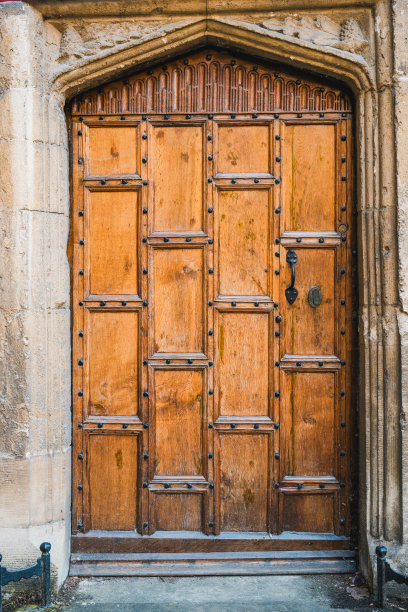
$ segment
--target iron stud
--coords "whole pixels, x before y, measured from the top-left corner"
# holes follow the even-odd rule
[[[275,113],[274,116],[275,119],[278,119],[279,118],[279,114],[277,113]],[[276,74],[275,76],[277,76]]]
[[[276,257],[280,257],[280,251],[276,251],[275,254]]]
[[[143,488],[148,488],[148,483],[147,482],[143,482]]]
[[[147,460],[149,458],[149,454],[148,453],[144,453],[143,456],[144,460]]]
[[[340,271],[340,274],[343,275],[344,275],[346,271],[345,270],[343,267]]]
[[[193,485],[190,483],[188,483],[187,486],[188,489],[192,489]]]
[[[340,362],[342,366],[345,366],[346,364],[347,363],[343,360],[340,361],[342,362]]]
[[[125,185],[129,182],[125,179],[122,179],[121,183],[124,185]]]
[[[274,427],[276,430],[279,429],[279,423],[274,423]]]
[[[276,316],[275,320],[278,324],[279,323],[282,321],[282,318],[279,314],[278,316]]]
[[[148,209],[147,208],[143,208],[142,210],[143,214],[147,214],[148,213]]]
[[[274,457],[275,457],[276,460],[279,460],[280,459],[280,455],[279,453],[275,453]]]
[[[83,453],[79,453],[78,456],[78,460],[83,460]]]
[[[254,183],[258,184],[259,183],[259,179],[257,178],[255,178],[254,181]]]
[[[123,429],[127,429],[128,428],[128,424],[127,423],[123,423],[122,426]]]
[[[148,365],[148,360],[143,360],[143,365]]]
[[[274,397],[278,397],[276,398],[280,397],[280,392],[279,391],[275,391],[274,395],[276,396]]]
[[[275,179],[275,184],[279,184],[280,183],[280,179],[278,178]]]
[[[213,244],[213,242],[214,242],[212,238],[211,237],[208,241],[209,244]]]
[[[255,113],[253,113],[252,116],[252,118],[256,119],[257,117],[258,119],[258,115]]]
[[[212,481],[210,484],[209,482],[209,487],[210,489],[214,489],[214,484]]]
[[[83,158],[81,157],[79,158],[78,159],[78,164],[83,164]]]
[[[346,452],[343,450],[340,451],[340,456],[343,457],[346,455]]]
[[[208,306],[212,306],[213,304],[214,303],[210,300],[208,303]]]
[[[84,274],[84,270],[79,270],[79,275],[83,276]]]
[[[142,115],[142,120],[145,121],[147,120],[147,116],[146,115]]]
[[[234,307],[236,307],[236,302],[231,302],[231,306]]]
[[[143,301],[143,305],[144,307],[148,306],[148,301],[146,300]]]
[[[325,488],[325,484],[324,483],[320,483],[319,486],[320,489],[324,489]]]
[[[168,242],[170,242],[170,239],[168,237],[164,237],[163,241],[167,243]]]
[[[324,113],[320,112],[319,115],[319,117],[322,117],[320,118],[324,117]]]
[[[126,116],[125,115],[121,115],[120,118],[122,120],[126,120]]]
[[[278,134],[276,134],[275,137],[276,140],[280,140],[280,135]]]
[[[102,427],[103,429],[103,423],[99,423],[98,422],[97,427],[101,429]]]
[[[319,363],[318,361],[318,365],[319,367],[323,367],[324,363],[323,365],[323,362],[320,361]]]
[[[77,526],[78,530],[82,530],[83,524],[79,522],[78,524],[77,522]]]
[[[143,426],[144,429],[148,429],[149,425],[148,423],[144,423]]]
[[[346,182],[347,181],[347,177],[345,176],[341,176],[341,180],[342,182]]]
[[[232,179],[231,182],[232,184],[236,184],[236,179]]]
[[[209,361],[208,364],[209,366],[213,366],[213,361]]]
[[[213,458],[213,453],[208,453],[208,458],[211,458],[209,459]]]
[[[82,331],[81,330],[78,334],[79,337],[83,337],[84,336],[84,332]]]
[[[340,482],[340,484],[339,482],[340,488],[345,488],[345,483],[344,482]]]
[[[106,303],[105,301],[101,301],[100,304],[101,307],[103,307],[107,304]]]
[[[213,389],[210,389],[208,392],[209,395],[213,395],[214,393]]]
[[[255,423],[253,426],[254,429],[259,429],[259,424]]]
[[[259,307],[259,302],[255,302],[254,306],[255,304],[255,307]]]
[[[275,275],[279,275],[280,274],[280,270],[275,270]]]
[[[208,134],[207,136],[207,140],[210,141],[212,140],[212,138],[211,134]]]
[[[99,120],[103,121],[104,120],[104,116],[99,116]]]
[[[276,244],[280,244],[281,241],[280,238],[276,238],[275,241]]]
[[[345,391],[343,390],[340,391],[340,396],[343,397],[345,396]]]
[[[186,360],[189,362],[187,363],[191,365],[192,363],[193,365],[193,360],[191,359]]]
[[[274,308],[278,308],[279,304],[276,302],[274,302]]]
[[[297,486],[298,489],[302,489],[303,485],[302,483],[298,483]]]
[[[213,274],[214,273],[214,269],[211,268],[208,270],[209,274]]]
[[[323,242],[324,244],[324,238],[319,238],[318,242],[322,244]]]
[[[281,157],[280,156],[276,156],[275,158],[276,162],[280,162],[281,161]]]
[[[78,213],[78,214],[80,217],[84,216],[84,211],[82,210],[81,209]]]
[[[346,211],[346,206],[344,205],[341,206],[341,210],[342,212]]]
[[[275,336],[278,337],[280,336],[280,331],[275,331]]]
[[[212,183],[212,179],[210,176],[208,179],[208,183]]]
[[[171,362],[171,360],[170,359],[166,359],[166,364],[170,364]]]
[[[186,239],[186,242],[191,242],[191,237],[186,237],[185,241]]]
[[[211,423],[209,423],[208,426],[209,429],[212,429],[213,428],[213,424]]]
[[[235,119],[236,117],[236,115],[235,114],[231,114],[231,119]]]
[[[341,240],[342,242],[346,242],[346,236],[341,236]]]
[[[275,213],[278,214],[280,214],[281,210],[279,207],[275,209]]]
[[[78,395],[79,397],[83,397],[83,392],[81,389],[79,392],[78,390]]]
[[[296,237],[296,242],[299,243],[303,242],[302,241],[302,238],[298,237],[297,239]]]
[[[146,397],[150,396],[149,395],[149,392],[146,390],[143,391],[143,396]]]
[[[78,130],[77,134],[79,135],[77,136],[82,136],[82,130]]]
[[[172,486],[168,483],[165,483],[164,486],[164,488],[168,489]]]
[[[341,335],[345,335],[346,334],[346,330],[345,329],[341,329]]]
[[[81,121],[83,121],[83,116],[79,116],[79,121],[83,122]]]
[[[144,186],[148,185],[148,181],[147,180],[143,180],[142,183]]]
[[[341,141],[346,141],[347,139],[346,135],[342,135],[341,137]]]
[[[145,237],[143,237],[142,240],[143,243],[146,243],[147,242],[147,238]]]
[[[106,183],[106,180],[104,179],[103,179],[99,182],[103,185],[107,184]]]
[[[169,116],[168,115],[164,115],[164,120],[168,120],[169,118]]]
[[[341,301],[340,299],[341,305],[345,305],[346,303],[345,299],[341,299]]]
[[[79,245],[83,246],[85,243],[85,241],[84,240],[80,240],[79,243]]]
[[[345,524],[345,520],[344,519],[340,519],[340,525],[344,525]]]
[[[212,336],[213,334],[213,330],[209,330],[208,333],[209,336]]]
[[[82,491],[83,490],[83,486],[82,484],[78,484],[77,488],[78,488],[79,491]]]
[[[208,213],[212,213],[213,212],[213,208],[211,207],[208,208]]]
[[[148,269],[143,269],[143,274],[146,275],[148,274]]]
[[[209,527],[214,527],[214,521],[209,521]]]
[[[78,428],[81,429],[83,428],[83,423],[81,422],[78,423]]]
[[[302,118],[302,113],[298,113],[297,116],[298,118]]]
[[[213,114],[209,114],[208,117],[208,119],[212,120],[213,118]]]
[[[302,367],[302,362],[296,362],[296,366],[298,367]]]
[[[274,486],[277,490],[280,486],[280,485],[277,481],[274,485]]]
[[[78,365],[81,366],[83,366],[83,360],[81,359],[78,360]]]
[[[146,529],[148,527],[148,523],[146,520],[143,524],[143,525]]]
[[[279,361],[275,361],[275,366],[278,367],[279,367],[280,363]]]
[[[213,160],[213,156],[212,155],[208,155],[208,160],[211,161]]]
[[[230,426],[230,428],[235,429],[236,428],[236,424],[235,423],[231,423]]]
[[[188,114],[184,117],[188,120],[191,119],[191,115],[189,114]]]
[[[341,160],[342,163],[345,163],[346,161],[346,157],[342,157]]]

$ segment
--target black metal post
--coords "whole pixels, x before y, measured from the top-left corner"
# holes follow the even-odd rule
[[[386,570],[385,563],[386,563],[385,559],[387,552],[386,547],[382,546],[377,546],[375,551],[377,558],[377,605],[380,609],[384,608],[385,598]]]
[[[40,548],[42,555],[41,559],[42,567],[41,585],[42,595],[42,604],[45,608],[51,605],[51,585],[50,562],[50,556],[51,544],[47,542],[43,542],[40,546]]]
[[[0,553],[0,612],[2,612],[2,568],[1,566],[2,556]]]

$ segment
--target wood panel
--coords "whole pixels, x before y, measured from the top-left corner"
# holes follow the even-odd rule
[[[205,150],[203,123],[173,124],[160,123],[151,125],[149,141],[149,179],[152,183],[150,208],[151,216],[150,234],[163,232],[170,233],[202,233],[204,229],[204,212],[205,196],[203,176],[205,160],[204,154]]]
[[[154,474],[160,476],[170,475],[175,476],[196,476],[203,475],[206,467],[203,454],[203,430],[206,402],[206,389],[203,369],[195,370],[179,369],[168,370],[156,368],[154,372],[153,390],[155,417],[154,427],[155,437]]]
[[[85,243],[86,249],[86,295],[136,295],[139,291],[139,258],[138,253],[140,241],[139,224],[139,194],[137,190],[118,191],[120,190],[98,191],[86,191],[88,202],[86,213]]]
[[[87,310],[87,338],[88,342],[86,367],[87,387],[87,416],[92,417],[134,416],[138,415],[139,399],[140,334],[140,315],[138,311],[108,311],[101,309]]]
[[[336,355],[338,338],[337,317],[338,309],[341,305],[338,295],[338,288],[336,280],[338,267],[337,256],[337,248],[309,248],[296,245],[296,248],[291,247],[297,254],[298,259],[295,265],[296,288],[300,294],[292,305],[288,305],[284,319],[281,326],[285,352],[294,355]],[[283,271],[280,300],[282,304],[286,302],[285,289],[290,284],[291,276],[290,266],[286,265]],[[309,293],[314,286],[320,291],[321,304],[317,306],[311,306]],[[281,248],[283,261],[285,261],[288,248]]]
[[[238,310],[220,311],[216,310],[215,360],[216,365],[215,400],[216,409],[214,417],[225,416],[249,417],[260,416],[269,416],[270,410],[270,383],[271,369],[270,358],[272,348],[270,311],[259,312]]]
[[[87,146],[86,157],[86,168],[88,177],[92,176],[117,175],[137,175],[139,170],[139,158],[138,154],[139,144],[138,142],[139,136],[137,127],[111,126],[102,126],[99,124],[88,126],[85,137]]]
[[[297,492],[281,492],[281,503],[282,530],[292,532],[329,533],[333,533],[334,529],[334,522],[335,510],[334,505],[335,499],[333,494],[328,492]]]
[[[336,146],[337,142],[335,123],[321,124],[310,123],[283,124],[283,137],[282,182],[285,203],[284,212],[285,230],[296,231],[334,231],[336,218],[337,166]]]
[[[271,201],[269,188],[252,189],[246,188],[234,189],[222,187],[218,190],[215,231],[217,238],[217,292],[219,296],[249,296],[264,297],[270,294],[268,270],[270,261],[271,223]]]
[[[290,476],[301,480],[305,477],[314,477],[314,482],[324,482],[325,477],[333,477],[336,472],[336,426],[336,372],[326,372],[310,371],[308,372],[286,372],[281,375],[281,427],[283,431],[290,431],[292,436],[283,436],[281,444],[281,481]]]
[[[151,249],[150,258],[151,283],[150,287],[151,293],[150,302],[152,306],[152,325],[150,331],[150,354],[204,353],[204,323],[203,302],[205,294],[204,283],[204,253],[203,248],[180,247],[156,247]]]
[[[218,478],[220,513],[220,531],[235,531],[264,532],[268,530],[268,493],[269,489],[268,476],[268,439],[267,435],[241,433],[219,433],[218,450],[219,473]]]
[[[202,495],[198,494],[166,493],[163,492],[154,494],[154,506],[155,526],[156,530],[163,531],[202,531],[202,503],[203,505]]]
[[[134,435],[110,432],[98,433],[93,432],[87,435],[88,441],[87,463],[88,475],[87,490],[85,496],[86,503],[85,508],[86,527],[90,529],[115,530],[136,530],[137,516],[137,480],[138,438]]]
[[[237,174],[243,174],[246,176],[253,174],[257,176],[266,175],[270,175],[271,171],[271,156],[270,125],[266,124],[261,125],[255,124],[243,125],[242,121],[225,124],[221,123],[217,125],[216,144],[217,150],[216,161],[216,174],[222,174],[226,176],[234,176]]]

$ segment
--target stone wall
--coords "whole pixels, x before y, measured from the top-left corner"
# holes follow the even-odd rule
[[[69,150],[64,105],[75,94],[155,62],[206,44],[226,47],[336,78],[346,84],[354,92],[356,117],[356,186],[358,205],[360,308],[359,319],[360,341],[360,518],[360,558],[362,570],[371,577],[374,546],[380,540],[387,543],[397,566],[408,565],[408,454],[405,427],[405,407],[408,401],[408,320],[408,228],[408,129],[404,120],[408,111],[408,11],[405,0],[314,0],[312,10],[307,0],[147,0],[143,3],[124,0],[7,2],[0,3],[0,248],[0,345],[0,547],[6,565],[20,565],[36,558],[41,540],[52,542],[52,564],[59,583],[65,578],[69,562],[71,402],[70,395],[70,284],[67,252],[69,225]]]

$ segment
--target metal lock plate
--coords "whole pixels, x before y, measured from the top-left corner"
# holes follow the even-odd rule
[[[317,308],[322,302],[322,293],[320,287],[316,286],[312,286],[314,287],[311,287],[308,293],[308,301],[311,307],[313,308]]]

